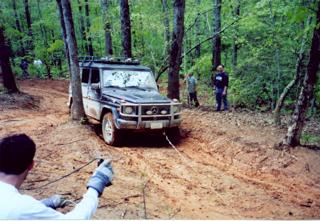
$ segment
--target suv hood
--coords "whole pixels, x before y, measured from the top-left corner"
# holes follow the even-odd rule
[[[157,91],[155,90],[147,90],[149,89],[144,90],[128,88],[124,90],[125,89],[111,88],[103,88],[102,91],[102,96],[112,97],[116,99],[123,100],[133,103],[170,103],[171,101],[170,99],[163,96]]]

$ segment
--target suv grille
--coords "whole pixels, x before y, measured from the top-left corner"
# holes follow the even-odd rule
[[[147,111],[151,111],[153,113],[150,115],[161,115],[161,111],[164,110],[168,111],[167,112],[166,114],[170,114],[170,105],[158,105],[160,106],[155,105],[152,105],[148,106],[142,106],[142,113],[140,114],[144,115],[148,115],[147,112]]]

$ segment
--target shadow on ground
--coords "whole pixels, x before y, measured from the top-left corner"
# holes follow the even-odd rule
[[[120,146],[118,146],[119,148],[123,147],[144,148],[146,147],[151,148],[171,148],[171,147],[166,138],[163,134],[163,130],[150,130],[144,131],[124,130],[123,133],[123,139]],[[101,124],[100,124],[96,122],[90,122],[89,125],[101,140],[103,140],[102,132],[101,128]],[[174,145],[178,145],[182,140],[182,136],[177,140],[170,139],[172,140],[170,140]]]

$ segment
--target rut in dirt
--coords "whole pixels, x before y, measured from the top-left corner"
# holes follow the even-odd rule
[[[287,219],[320,218],[320,194],[320,157],[318,151],[297,148],[289,152],[274,150],[272,145],[283,135],[284,131],[269,124],[267,115],[253,115],[235,112],[219,113],[196,109],[185,109],[182,114],[183,120],[182,129],[185,133],[184,137],[176,146],[180,153],[179,155],[168,143],[162,134],[128,133],[123,147],[117,149],[104,144],[98,122],[92,122],[88,125],[80,125],[69,122],[67,103],[67,81],[21,81],[22,90],[40,100],[35,108],[14,108],[1,110],[0,121],[0,135],[16,132],[25,132],[33,138],[37,144],[36,167],[26,182],[25,187],[36,187],[64,175],[87,162],[98,154],[116,159],[113,163],[116,175],[113,185],[107,189],[101,198],[99,208],[94,218],[99,219],[142,219],[147,213],[147,218],[182,219],[215,219],[270,218]],[[56,193],[63,194],[74,200],[79,199],[85,190],[85,185],[95,165],[91,165],[66,179],[41,189],[25,191],[38,199]],[[63,210],[69,210],[73,207],[68,207]]]

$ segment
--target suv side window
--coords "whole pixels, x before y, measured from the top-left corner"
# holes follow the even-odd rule
[[[99,69],[92,69],[91,72],[91,84],[94,83],[99,83],[100,81],[99,73]]]
[[[90,81],[89,80],[90,69],[82,69],[82,78],[81,82],[83,83],[87,83],[86,84]]]

